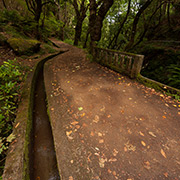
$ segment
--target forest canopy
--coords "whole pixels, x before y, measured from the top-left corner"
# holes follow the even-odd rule
[[[49,37],[55,37],[63,41],[86,48],[88,48],[95,44],[100,47],[143,54],[145,55],[142,74],[148,77],[173,86],[179,89],[179,81],[176,80],[172,82],[172,77],[178,80],[180,67],[180,49],[179,51],[180,43],[180,1],[176,0],[14,0],[2,0],[0,3],[0,9],[1,13],[0,18],[0,31],[14,37],[31,37],[46,42]]]

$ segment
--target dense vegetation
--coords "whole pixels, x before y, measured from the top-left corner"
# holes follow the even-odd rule
[[[12,129],[15,116],[17,108],[17,105],[20,99],[21,82],[22,82],[25,76],[24,70],[25,70],[22,65],[18,63],[15,58],[15,60],[12,60],[4,61],[3,65],[0,66],[0,108],[0,157],[1,161],[0,162],[0,173],[2,173],[2,171],[4,163],[7,150],[10,142],[15,138],[12,132]]]
[[[35,50],[31,48],[27,48],[26,52],[20,52],[23,54],[29,55],[36,51],[43,51],[39,47],[40,43],[46,43],[44,47],[51,52],[55,51],[50,46],[49,37],[55,37],[63,41],[82,47],[91,49],[92,45],[96,44],[101,47],[137,53],[145,55],[144,65],[141,73],[145,76],[150,78],[180,89],[180,4],[179,0],[2,0],[0,3],[0,46],[8,46],[12,40],[18,42],[22,41],[31,44],[36,42],[37,47]],[[11,133],[12,127],[12,121],[16,108],[17,103],[19,99],[19,84],[22,79],[21,65],[14,64],[14,61],[6,61],[0,68],[0,136],[0,149],[1,159],[5,154],[9,140],[8,138]],[[15,48],[13,49],[18,55],[22,55]]]

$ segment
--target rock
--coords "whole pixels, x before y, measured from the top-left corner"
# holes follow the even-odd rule
[[[40,47],[40,43],[41,44],[39,41],[31,39],[27,39],[15,38],[11,38],[7,40],[7,41],[9,45],[17,55],[30,55],[34,53],[39,51]]]

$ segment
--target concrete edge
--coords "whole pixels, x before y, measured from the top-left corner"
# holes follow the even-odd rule
[[[13,134],[15,135],[16,139],[11,144],[8,151],[6,158],[5,166],[3,174],[3,180],[30,180],[30,165],[31,161],[30,161],[32,136],[32,114],[34,102],[33,96],[34,98],[35,85],[38,72],[40,68],[47,60],[51,59],[65,51],[60,50],[59,52],[48,56],[44,58],[39,60],[34,67],[32,72],[29,73],[25,82],[22,93],[22,99],[19,105],[18,110],[13,129]]]
[[[176,95],[180,96],[180,90],[164,84],[148,78],[143,76],[140,74],[139,74],[136,79],[139,82],[143,84],[148,87],[154,88],[155,90],[168,94],[166,95],[170,95],[172,96]]]

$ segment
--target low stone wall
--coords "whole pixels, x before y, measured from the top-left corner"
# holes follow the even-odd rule
[[[136,79],[138,79],[136,80],[148,87],[153,88],[158,91],[162,92],[163,93],[167,93],[165,94],[170,95],[173,96],[176,100],[176,96],[180,96],[180,90],[164,84],[148,78],[143,76],[140,74],[139,74]]]
[[[106,49],[101,48],[97,47],[93,47],[93,59],[99,63],[108,67],[114,70],[127,75],[131,78],[136,78],[139,73],[140,73],[144,57],[143,55],[140,55],[129,53],[117,51]]]

